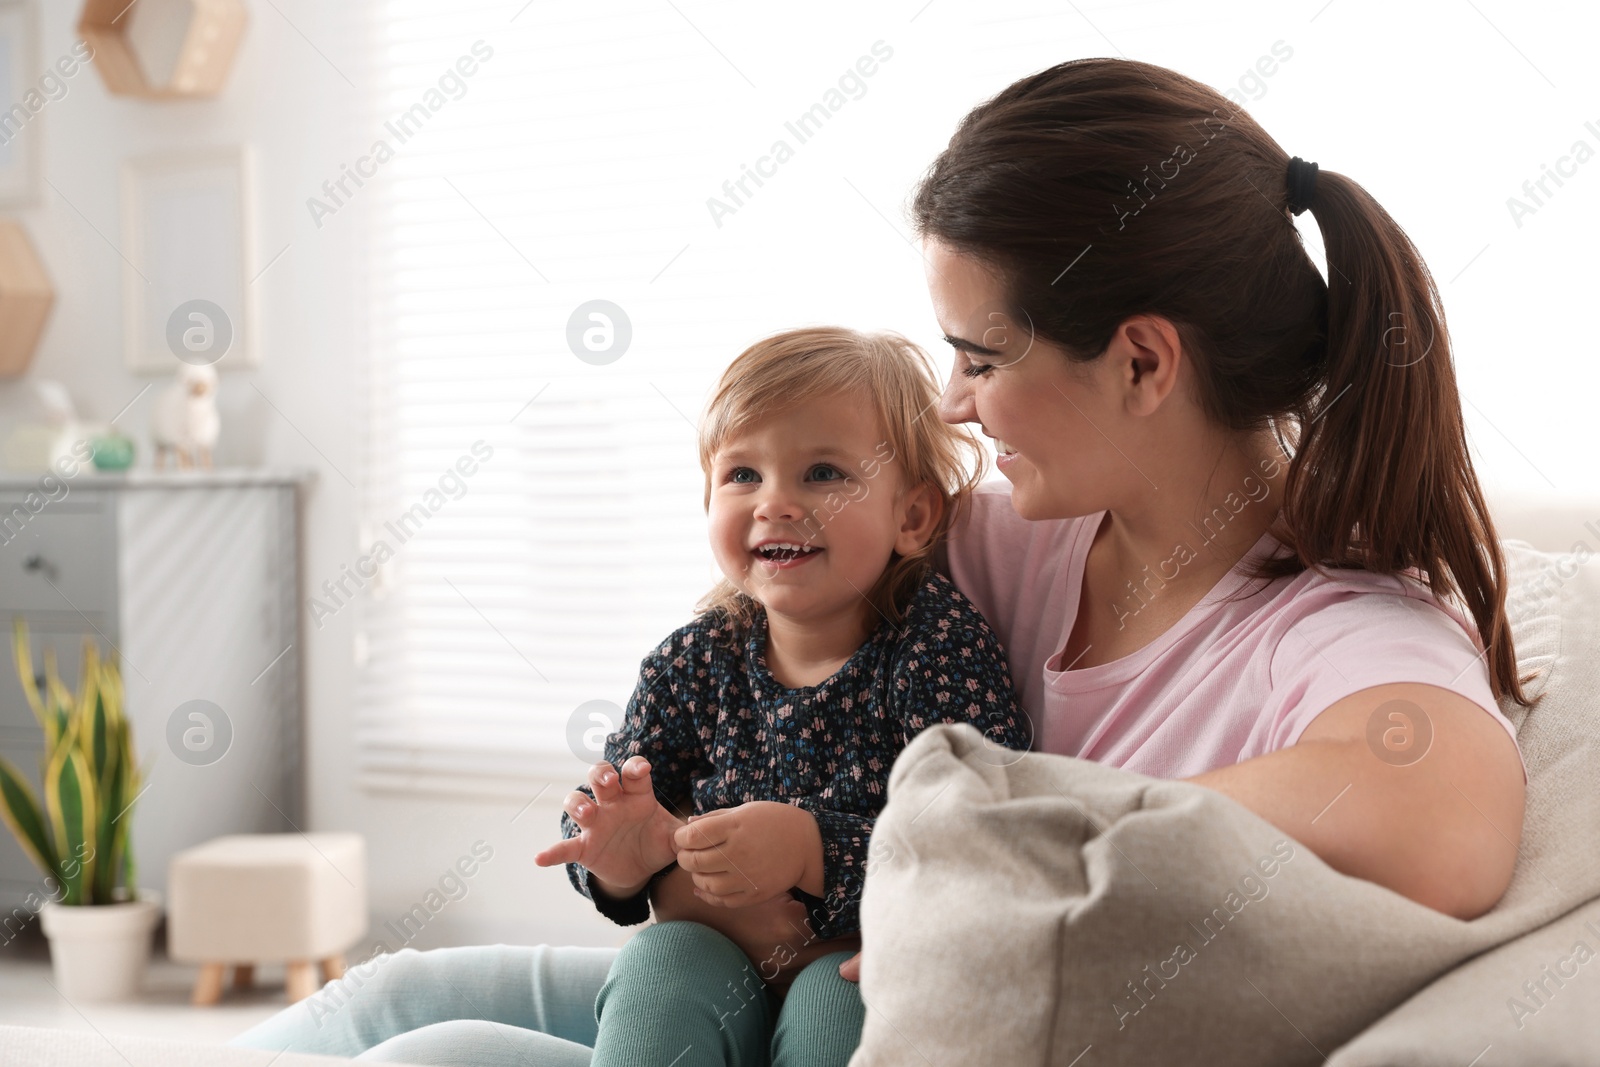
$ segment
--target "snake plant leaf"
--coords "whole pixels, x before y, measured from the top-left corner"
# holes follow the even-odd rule
[[[54,649],[47,645],[43,654],[45,673],[45,697],[47,713],[54,725],[54,734],[50,748],[71,744],[75,725],[72,713],[75,703],[73,695],[62,682],[59,675],[58,664]]]
[[[72,694],[61,681],[56,654],[53,647],[46,645],[43,655],[46,689],[46,700],[57,707],[70,709],[73,703]]]
[[[38,801],[28,782],[9,761],[0,758],[0,815],[12,831],[19,843],[37,865],[46,873],[55,871],[56,853]]]
[[[26,701],[40,724],[46,730],[48,743],[49,725],[46,720],[44,704],[39,692],[34,671],[26,622],[19,617],[14,619],[13,630],[13,652],[18,674]]]
[[[122,761],[126,768],[123,783],[124,797],[122,807],[124,811],[130,811],[145,787],[144,775],[135,760],[131,724],[125,716],[120,716],[119,721]],[[122,886],[137,887],[137,869],[130,841],[132,818],[125,816],[118,824],[117,846],[123,859]]]
[[[81,736],[82,748],[95,773],[95,781],[104,783],[113,753],[111,732],[108,726],[105,704],[100,697],[102,669],[96,656],[91,656],[86,647],[84,667],[83,693],[79,705],[83,732]],[[102,784],[102,800],[107,799]]]
[[[46,804],[53,830],[57,861],[56,870],[64,891],[61,903],[71,905],[86,903],[86,890],[93,885],[94,849],[96,822],[96,799],[91,769],[82,752],[75,745],[67,744],[58,749],[47,770],[44,786]]]
[[[121,833],[120,844],[122,851],[123,867],[121,884],[126,887],[134,887],[138,885],[136,864],[132,849],[127,844],[127,832],[125,828]]]
[[[73,715],[86,727],[93,713],[98,687],[99,658],[97,649],[90,640],[85,639],[81,661],[81,681],[79,691],[73,699]],[[92,739],[86,729],[80,736],[83,743],[87,746]]]
[[[109,695],[107,680],[114,672],[110,666],[103,664],[99,669],[99,688],[101,696],[97,701],[95,713],[91,720],[102,737],[103,753],[97,768],[97,781],[100,785],[100,795],[103,803],[116,803],[120,811],[122,782],[121,776],[112,784],[112,772],[132,765],[132,753],[128,749],[129,725],[119,716],[115,702]]]
[[[83,746],[86,757],[90,759],[101,808],[114,804],[120,811],[121,789],[120,769],[124,758],[121,749],[121,726],[111,714],[106,701],[96,699],[87,722],[91,740]]]
[[[95,854],[96,860],[89,903],[103,903],[112,901],[121,859],[121,849],[125,843],[126,829],[130,822],[126,814],[127,802],[124,797],[128,753],[125,749],[126,723],[121,730],[112,726],[112,736],[109,746],[109,766],[100,772],[99,782],[101,790],[95,839]]]
[[[97,692],[97,702],[103,710],[108,726],[114,726],[121,717],[120,702],[115,688],[116,672],[115,663],[108,661],[102,661],[98,669]]]
[[[46,728],[47,740],[47,753],[62,745],[70,729],[71,723],[66,709],[59,705],[47,706],[46,713],[49,724]]]
[[[108,707],[108,715],[114,719],[123,719],[124,699],[120,675],[115,661],[107,660],[101,663],[101,693]]]

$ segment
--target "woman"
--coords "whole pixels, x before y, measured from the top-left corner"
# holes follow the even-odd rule
[[[935,313],[957,354],[938,414],[996,437],[1006,486],[981,492],[953,531],[946,569],[997,629],[1043,749],[1209,786],[1255,811],[1339,869],[1460,919],[1485,913],[1507,888],[1520,838],[1524,779],[1510,726],[1494,705],[1503,694],[1522,701],[1505,607],[1504,562],[1468,456],[1443,313],[1429,273],[1402,230],[1353,180],[1290,157],[1216,91],[1162,68],[1119,59],[1071,61],[1021,80],[969,114],[919,187],[914,206]],[[327,1019],[306,1001],[239,1039],[247,1044],[423,1063],[587,1064],[595,1001],[613,950],[497,947],[399,953]],[[792,900],[732,912],[700,902],[682,870],[657,883],[656,914],[712,924],[753,958],[770,958],[804,926],[804,908]],[[725,1006],[709,1000],[695,1016],[662,1020],[662,1063],[693,1064],[693,1047],[716,1043]],[[1290,219],[1309,209],[1324,234],[1331,284],[1323,284]]]

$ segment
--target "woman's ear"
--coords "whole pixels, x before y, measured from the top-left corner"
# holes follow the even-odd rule
[[[925,483],[907,491],[897,505],[897,514],[900,524],[894,547],[895,552],[902,556],[910,555],[923,547],[929,540],[943,513],[944,504],[942,496],[932,484]]]
[[[1119,383],[1125,391],[1129,414],[1149,415],[1157,410],[1176,386],[1184,351],[1180,335],[1171,321],[1160,315],[1134,315],[1121,324],[1113,336],[1110,348]]]

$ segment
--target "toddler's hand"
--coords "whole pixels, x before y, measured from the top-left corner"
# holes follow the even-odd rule
[[[575,790],[567,795],[563,807],[582,831],[536,854],[535,862],[542,867],[575,862],[586,868],[609,896],[628,897],[639,891],[654,873],[672,863],[675,857],[674,832],[685,824],[656,800],[647,759],[634,755],[624,763],[619,773],[609,762],[596,763],[587,777],[595,799]]]
[[[780,802],[756,801],[690,818],[675,835],[678,865],[692,873],[696,895],[707,902],[730,907],[745,907],[768,901],[807,880],[810,862],[821,863],[821,835],[814,816],[800,807]],[[819,896],[821,874],[817,871],[814,876]]]

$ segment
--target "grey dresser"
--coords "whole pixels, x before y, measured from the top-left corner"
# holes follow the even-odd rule
[[[177,851],[223,833],[284,831],[303,826],[299,501],[310,476],[301,472],[239,471],[107,474],[83,473],[63,483],[42,483],[38,477],[0,474],[0,754],[37,781],[43,739],[19,685],[9,638],[14,617],[28,621],[37,676],[46,645],[55,648],[65,682],[75,690],[85,635],[118,661],[147,787],[130,817],[140,887],[165,892],[167,860]],[[9,833],[0,825],[0,916],[11,915],[44,881]]]

